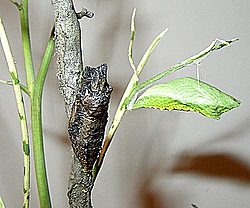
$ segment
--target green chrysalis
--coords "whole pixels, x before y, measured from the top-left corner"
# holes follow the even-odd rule
[[[167,83],[161,84],[156,85],[150,88],[146,91],[140,96],[132,107],[132,109],[145,108],[151,108],[163,110],[168,110],[195,111],[200,113],[208,117],[216,119],[220,119],[221,114],[230,110],[240,105],[240,101],[231,96],[208,84],[193,78],[187,77],[174,80]]]

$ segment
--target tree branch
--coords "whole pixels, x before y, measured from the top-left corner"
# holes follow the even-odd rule
[[[55,17],[55,30],[56,44],[58,76],[60,86],[59,90],[64,97],[66,111],[69,122],[68,130],[72,146],[72,157],[71,170],[69,179],[68,192],[69,203],[71,208],[76,207],[92,207],[91,200],[91,192],[93,188],[92,172],[93,166],[97,159],[101,148],[104,135],[104,131],[107,121],[108,114],[107,113],[110,96],[112,89],[107,82],[107,65],[105,64],[95,68],[91,67],[87,67],[83,71],[83,65],[81,45],[81,33],[78,19],[85,16],[91,18],[94,14],[84,9],[78,13],[75,12],[73,4],[71,0],[52,0]]]

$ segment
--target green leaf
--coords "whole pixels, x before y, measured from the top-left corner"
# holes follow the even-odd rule
[[[146,91],[140,96],[132,107],[132,109],[145,108],[151,108],[163,110],[173,110],[194,111],[198,112],[208,117],[216,119],[220,119],[221,114],[239,106],[241,102],[233,97],[224,93],[218,89],[210,85],[196,79],[188,77],[178,79],[174,80],[167,83],[155,85]]]

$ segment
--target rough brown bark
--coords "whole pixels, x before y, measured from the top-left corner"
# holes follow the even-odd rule
[[[112,89],[107,82],[106,77],[107,67],[106,63],[96,68],[88,67],[84,70],[83,68],[81,44],[81,33],[78,19],[84,16],[93,17],[92,13],[85,10],[79,13],[75,12],[72,0],[52,0],[55,18],[55,34],[57,61],[57,66],[58,70],[57,75],[59,82],[59,88],[60,92],[64,97],[66,111],[69,122],[68,132],[72,143],[72,157],[71,170],[69,178],[68,195],[70,207],[92,207],[91,200],[91,192],[93,187],[92,176],[92,168],[98,156],[102,143],[103,135],[107,120],[107,112],[110,96]]]

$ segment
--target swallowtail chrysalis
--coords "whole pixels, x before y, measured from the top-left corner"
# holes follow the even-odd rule
[[[85,172],[92,171],[94,163],[96,162],[99,152],[101,148],[108,116],[108,108],[110,97],[112,91],[112,87],[108,84],[107,79],[107,64],[103,64],[100,66],[95,68],[87,66],[84,71],[83,78],[82,86],[79,93],[77,93],[74,104],[72,109],[72,113],[71,117],[69,121],[69,126],[68,130],[73,149],[77,157],[82,164]]]

